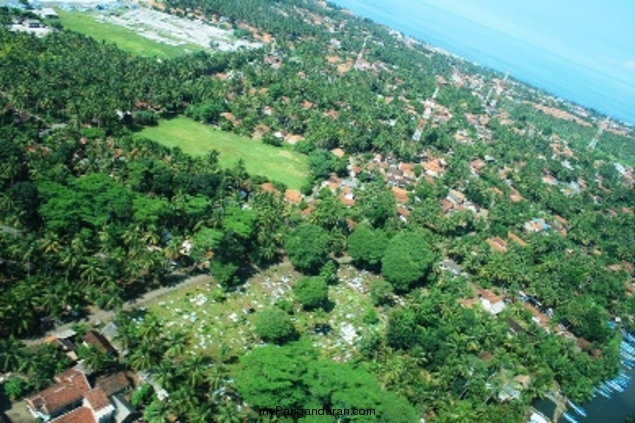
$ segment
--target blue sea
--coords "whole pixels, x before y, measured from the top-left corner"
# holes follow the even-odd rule
[[[568,61],[550,51],[538,48],[528,43],[444,9],[417,0],[334,0],[334,3],[353,12],[357,15],[371,19],[377,23],[383,24],[431,45],[436,46],[483,66],[502,72],[508,72],[514,78],[559,97],[593,109],[630,124],[635,124],[635,82],[614,77],[602,71],[600,67],[593,68]]]

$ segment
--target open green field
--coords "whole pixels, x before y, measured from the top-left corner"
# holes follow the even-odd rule
[[[285,147],[274,147],[263,143],[239,136],[233,133],[219,130],[211,126],[202,124],[183,117],[179,117],[169,120],[163,120],[159,122],[158,126],[145,128],[140,132],[139,136],[148,138],[169,147],[179,147],[186,153],[194,155],[203,155],[214,149],[220,152],[220,164],[225,167],[230,167],[236,163],[239,158],[243,160],[249,173],[253,175],[262,175],[271,180],[282,182],[290,188],[299,189],[306,179],[308,171],[308,158]]]
[[[106,23],[96,21],[90,12],[68,11],[56,9],[61,24],[66,28],[83,34],[89,36],[98,40],[116,44],[121,49],[132,54],[143,56],[155,56],[165,58],[170,58],[185,54],[189,52],[202,50],[203,48],[194,44],[183,46],[174,46],[154,41],[140,35],[133,31],[117,25]]]

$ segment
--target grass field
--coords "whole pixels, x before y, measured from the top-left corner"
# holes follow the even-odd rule
[[[122,50],[132,54],[149,57],[154,56],[165,58],[170,58],[185,54],[189,52],[203,50],[199,45],[174,46],[154,41],[142,36],[131,30],[113,24],[100,22],[96,21],[90,13],[74,11],[66,11],[58,9],[56,11],[63,26],[68,29],[87,35],[98,40],[116,44]]]
[[[299,189],[306,179],[308,168],[308,158],[285,147],[274,147],[224,131],[218,130],[211,126],[202,124],[186,118],[179,117],[174,119],[160,121],[158,126],[145,128],[140,132],[139,136],[145,137],[170,147],[178,146],[186,153],[194,155],[202,155],[214,149],[220,152],[220,164],[225,167],[229,167],[236,163],[238,159],[242,158],[249,173],[253,175],[262,175],[271,180],[282,182],[290,188]]]

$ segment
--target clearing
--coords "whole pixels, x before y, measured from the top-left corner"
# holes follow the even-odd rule
[[[234,36],[232,31],[216,27],[199,20],[194,20],[182,18],[158,11],[146,8],[134,8],[103,11],[74,11],[56,10],[61,21],[65,27],[97,39],[115,43],[122,49],[131,53],[144,56],[156,56],[169,58],[188,53],[203,50],[211,50],[212,44],[215,50],[224,51],[235,51],[240,49],[259,48],[261,44],[238,39]]]
[[[302,276],[287,263],[282,263],[251,277],[238,291],[224,294],[225,298],[221,299],[223,290],[213,283],[191,287],[172,292],[148,303],[147,308],[164,322],[164,327],[185,331],[190,336],[189,347],[197,351],[214,356],[222,343],[229,346],[234,353],[242,353],[261,343],[254,333],[253,319],[261,310],[283,300],[293,305],[292,285]],[[370,273],[358,271],[350,266],[344,265],[338,273],[340,283],[329,287],[329,298],[335,304],[329,313],[322,310],[306,311],[294,304],[292,319],[298,332],[309,339],[326,355],[338,361],[345,361],[350,359],[360,336],[366,335],[370,329],[368,324],[364,322],[364,314],[373,307],[367,294],[369,283],[379,277]],[[253,308],[254,314],[247,314],[242,310],[247,303]],[[327,327],[327,333],[315,333],[315,326]]]
[[[192,44],[182,45],[178,46],[166,44],[140,35],[134,30],[125,28],[111,23],[101,22],[96,19],[101,15],[91,12],[67,11],[58,9],[56,11],[63,26],[68,29],[89,36],[98,40],[116,44],[120,49],[129,53],[141,56],[155,56],[163,58],[171,58],[191,52],[203,50],[202,47]]]
[[[290,188],[299,189],[305,181],[308,171],[308,157],[293,151],[287,147],[275,147],[203,124],[184,117],[178,117],[173,119],[160,121],[158,126],[145,128],[140,132],[139,136],[148,138],[169,147],[180,147],[183,152],[194,155],[203,155],[212,150],[217,150],[220,154],[220,164],[224,167],[230,167],[236,163],[238,159],[243,159],[248,172],[253,175],[262,175],[273,181],[282,182]]]

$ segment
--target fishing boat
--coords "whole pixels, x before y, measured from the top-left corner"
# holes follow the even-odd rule
[[[613,389],[619,392],[623,392],[625,390],[621,386],[611,381],[608,381],[607,384]]]
[[[568,405],[578,414],[584,417],[586,417],[586,413],[584,409],[571,401],[572,400],[567,400]]]
[[[565,412],[564,411],[563,416],[564,418],[571,423],[578,423],[578,422],[574,417],[569,414]]]
[[[601,388],[596,388],[598,393],[608,399],[612,398],[611,397],[610,393],[605,390]]]

